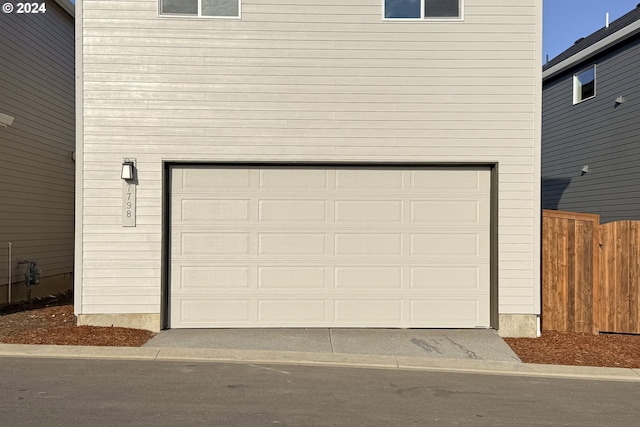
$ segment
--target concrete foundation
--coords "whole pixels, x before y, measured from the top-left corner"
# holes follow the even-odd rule
[[[63,292],[68,291],[73,289],[73,272],[40,278],[40,284],[31,287],[31,294],[32,298],[41,297],[45,297]],[[27,300],[27,288],[23,281],[14,282],[11,289],[11,302],[21,302]],[[9,288],[6,283],[0,286],[0,304],[8,303],[8,296]]]
[[[77,315],[77,323],[79,326],[86,325],[90,326],[119,327],[143,329],[158,333],[161,329],[161,318],[160,314],[135,313],[133,314],[83,314]],[[502,314],[500,317],[500,327],[498,332],[501,337],[537,337],[537,315]]]
[[[128,328],[143,329],[159,333],[161,322],[160,314],[135,313],[133,314],[81,314],[77,315],[77,322],[78,326],[85,326],[119,327]]]
[[[509,314],[500,314],[499,319],[499,328],[498,332],[501,337],[526,337],[533,338],[537,337],[537,316],[532,314],[531,315]]]

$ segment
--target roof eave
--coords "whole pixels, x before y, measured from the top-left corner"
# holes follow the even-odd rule
[[[593,56],[609,48],[618,44],[640,32],[640,20],[625,27],[605,38],[546,70],[542,74],[543,82],[555,76],[569,68],[588,59]]]
[[[75,18],[75,4],[70,1],[72,0],[56,0],[54,1],[64,9],[71,17]]]

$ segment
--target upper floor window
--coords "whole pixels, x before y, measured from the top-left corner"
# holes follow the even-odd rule
[[[578,73],[573,75],[573,103],[576,104],[585,100],[595,97],[596,71],[595,65],[592,66]]]
[[[240,17],[240,0],[160,0],[160,15],[183,16],[236,18]]]
[[[463,16],[462,13],[463,9],[462,0],[384,0],[384,17],[387,19],[408,19],[461,20]]]

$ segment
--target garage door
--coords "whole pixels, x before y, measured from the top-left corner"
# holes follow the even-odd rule
[[[173,168],[171,172],[171,242],[169,323],[171,328],[265,327],[489,327],[490,317],[489,255],[490,251],[490,169],[477,168],[270,167],[186,166]]]

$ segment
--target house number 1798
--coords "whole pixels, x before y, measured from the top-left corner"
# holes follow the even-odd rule
[[[123,185],[122,222],[123,227],[136,227],[136,185],[129,182],[123,181]]]

